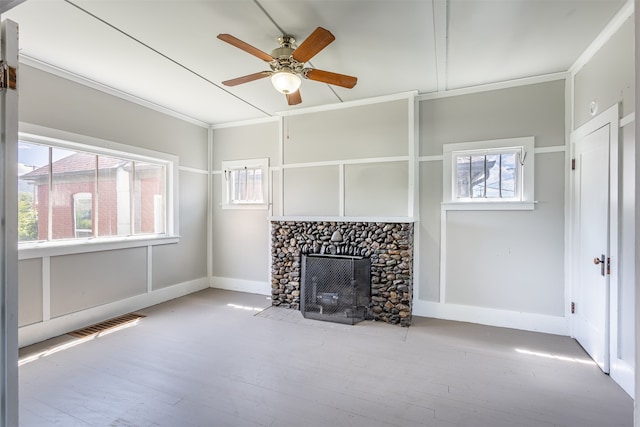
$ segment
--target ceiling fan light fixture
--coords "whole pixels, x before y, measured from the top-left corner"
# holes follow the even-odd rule
[[[284,94],[291,94],[297,92],[301,84],[301,78],[296,74],[290,71],[282,70],[283,71],[278,71],[272,74],[271,79],[273,85],[275,89]]]

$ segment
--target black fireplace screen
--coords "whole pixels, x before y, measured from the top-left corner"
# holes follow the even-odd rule
[[[370,258],[341,255],[328,255],[311,254],[302,256],[302,275],[300,305],[300,310],[305,318],[351,324],[357,323],[369,317],[369,310],[371,298],[370,269]]]

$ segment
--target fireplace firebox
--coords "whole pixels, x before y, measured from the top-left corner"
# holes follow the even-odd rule
[[[368,318],[371,299],[371,282],[370,278],[371,270],[370,259],[366,257],[342,255],[316,254],[302,255],[302,276],[300,300],[300,310],[305,318],[349,324],[353,325]]]

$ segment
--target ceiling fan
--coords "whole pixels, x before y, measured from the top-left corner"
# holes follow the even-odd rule
[[[278,39],[280,46],[268,54],[229,34],[219,34],[217,38],[245,51],[268,63],[271,69],[270,71],[263,71],[221,82],[227,86],[234,86],[270,76],[273,86],[280,92],[285,94],[289,105],[295,105],[302,102],[299,89],[302,77],[307,79],[352,89],[358,81],[356,77],[305,67],[305,63],[318,53],[334,40],[335,36],[329,31],[321,27],[317,27],[298,47],[294,48],[295,40],[291,35],[284,35]]]

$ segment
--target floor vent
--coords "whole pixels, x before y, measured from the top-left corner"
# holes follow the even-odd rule
[[[125,326],[137,321],[137,320],[146,316],[132,313],[124,315],[102,322],[68,333],[70,335],[74,337],[81,338],[99,334],[113,329],[117,329]]]

